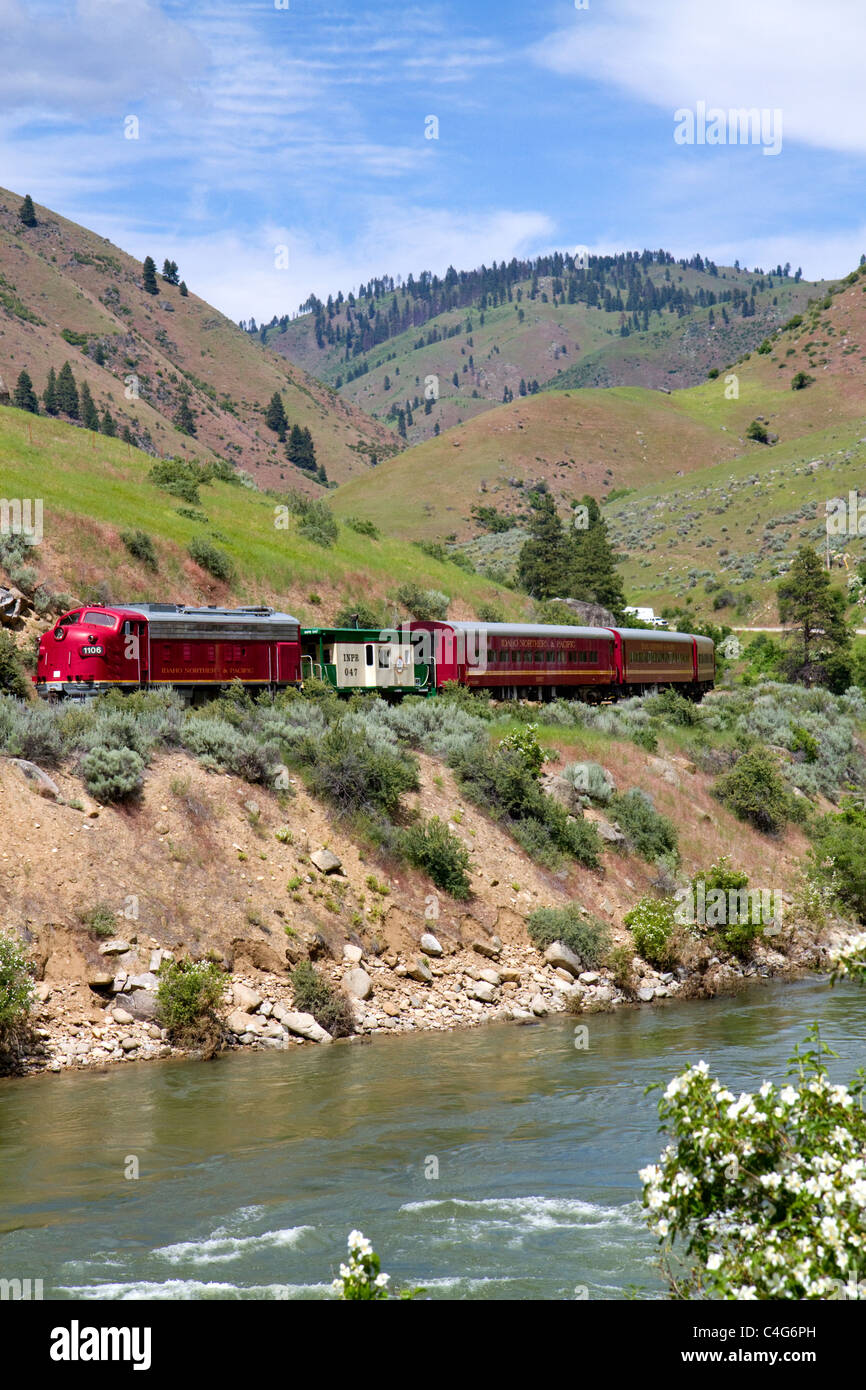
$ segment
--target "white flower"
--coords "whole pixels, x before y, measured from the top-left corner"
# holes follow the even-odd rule
[[[798,1098],[796,1090],[792,1087],[788,1086],[781,1091],[779,1097],[780,1102],[785,1105],[793,1105]]]
[[[711,1271],[718,1270],[722,1264],[722,1256],[717,1253],[712,1253],[707,1260],[707,1269]]]

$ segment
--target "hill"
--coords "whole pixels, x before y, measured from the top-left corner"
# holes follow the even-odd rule
[[[304,534],[299,518],[282,507],[277,525],[280,494],[270,495],[221,479],[198,485],[198,498],[178,498],[148,479],[154,458],[122,441],[12,408],[0,407],[0,495],[5,498],[37,498],[42,500],[44,539],[27,553],[28,581],[11,577],[37,597],[37,606],[61,608],[77,601],[265,602],[284,607],[311,624],[331,620],[343,602],[382,602],[403,616],[404,608],[394,597],[400,584],[409,581],[448,594],[453,616],[473,616],[479,604],[496,600],[508,614],[518,615],[524,599],[454,565],[426,555],[403,538],[384,533],[380,540],[341,525],[333,545],[325,547]],[[194,539],[208,543],[231,564],[232,575],[221,581],[191,558],[188,547]],[[157,570],[127,550],[120,536],[128,530],[142,530],[152,543]]]
[[[149,453],[211,459],[218,456],[247,471],[264,486],[296,486],[318,490],[308,476],[288,462],[275,434],[264,425],[263,411],[275,390],[280,392],[290,422],[311,430],[318,460],[330,479],[341,482],[402,445],[393,433],[284,358],[267,351],[206,302],[157,276],[157,295],[143,289],[141,264],[101,237],[37,204],[37,226],[25,227],[19,218],[20,197],[0,188],[0,379],[11,392],[22,368],[27,370],[40,397],[52,366],[56,372],[69,359],[79,386],[86,380],[100,414],[107,406],[121,435],[126,427],[135,442]],[[194,439],[173,424],[183,389],[187,388],[196,430]]]
[[[751,349],[825,287],[807,283],[781,265],[771,273],[719,267],[699,256],[677,262],[668,252],[644,252],[589,258],[585,268],[570,255],[555,255],[438,277],[424,275],[401,284],[388,277],[369,282],[356,294],[330,296],[326,304],[312,296],[305,314],[247,328],[269,346],[337,388],[342,396],[397,427],[412,444],[434,436],[508,401],[544,388],[628,385],[671,388],[697,384],[711,370]]]
[[[536,482],[546,483],[563,509],[586,491],[607,502],[605,514],[621,554],[630,600],[660,606],[693,601],[695,613],[762,617],[774,611],[767,582],[782,573],[801,540],[824,545],[826,501],[861,485],[866,445],[866,267],[862,267],[731,366],[704,384],[667,394],[636,388],[547,392],[501,407],[388,461],[335,493],[334,508],[376,520],[399,514],[404,536],[454,538],[478,565],[510,569],[522,541],[526,489]],[[853,570],[862,553],[862,539],[848,537],[834,545]],[[748,437],[754,422],[767,433],[768,444]]]

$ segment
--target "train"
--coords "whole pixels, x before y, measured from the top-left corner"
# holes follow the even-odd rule
[[[507,623],[409,620],[388,630],[354,627],[304,628],[296,617],[265,607],[226,608],[134,603],[115,606],[83,605],[64,614],[40,640],[34,683],[38,694],[48,699],[89,700],[106,690],[132,691],[171,686],[189,703],[201,702],[232,681],[254,690],[302,689],[306,680],[319,679],[345,695],[369,690],[391,699],[411,695],[434,696],[453,683],[500,698],[611,700],[672,687],[697,700],[715,685],[715,644],[705,636],[658,630]]]

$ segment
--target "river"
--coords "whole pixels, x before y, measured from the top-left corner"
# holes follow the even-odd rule
[[[150,1063],[0,1082],[0,1277],[42,1279],[45,1298],[312,1298],[326,1296],[352,1226],[369,1235],[396,1284],[423,1284],[432,1297],[487,1299],[658,1298],[665,1294],[654,1264],[655,1243],[640,1218],[638,1170],[661,1152],[655,1097],[643,1089],[701,1058],[735,1092],[783,1075],[787,1058],[814,1018],[841,1058],[830,1067],[835,1079],[847,1080],[866,1059],[866,991],[811,980],[755,986],[734,997],[543,1022],[537,1027],[498,1025],[453,1034],[420,1034],[270,1054],[231,1054],[211,1063]],[[589,1028],[587,1049],[574,1046],[578,1024]]]

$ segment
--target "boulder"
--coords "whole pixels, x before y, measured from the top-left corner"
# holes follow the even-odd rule
[[[119,1007],[115,1007],[112,1011],[111,1015],[115,1022],[122,1025],[130,1024],[134,1021],[132,1016],[126,1009]]]
[[[252,1014],[261,1007],[263,1001],[261,996],[252,989],[241,983],[237,982],[232,985],[232,1000],[239,1010]]]
[[[533,1014],[538,1017],[543,1017],[547,1015],[549,1011],[548,1003],[541,994],[536,994],[530,1001],[530,1008]]]
[[[427,956],[440,957],[443,955],[443,948],[437,939],[433,934],[428,932],[423,934],[420,941],[420,948]]]
[[[329,1033],[320,1026],[311,1014],[292,1012],[294,1013],[285,1013],[282,1019],[283,1026],[291,1033],[321,1044],[331,1043],[332,1039]]]
[[[342,867],[342,862],[339,857],[329,850],[325,849],[321,849],[310,855],[310,861],[320,872],[326,875],[339,872]]]
[[[496,935],[488,940],[478,938],[473,940],[471,944],[471,949],[477,953],[489,959],[498,959],[502,950],[502,942]]]
[[[606,842],[615,844],[625,842],[625,837],[621,830],[604,819],[600,819],[595,822],[599,836]]]
[[[246,1034],[257,1036],[264,1035],[269,1026],[267,1020],[258,1016],[249,1014],[240,1009],[234,1009],[227,1018],[227,1025],[232,1032],[239,1036]]]
[[[382,1006],[382,1010],[385,1015],[390,1018],[396,1018],[400,1016],[401,1010],[399,1005],[391,1001],[386,1001]]]
[[[94,965],[88,969],[87,977],[87,984],[94,989],[104,989],[111,986],[115,978],[112,971],[98,965]]]
[[[345,943],[343,950],[343,959],[348,962],[354,965],[358,965],[363,957],[363,952],[361,948],[351,943]]]
[[[99,948],[99,954],[103,956],[123,955],[130,951],[130,944],[121,939],[112,939],[102,944]]]
[[[142,989],[138,989],[133,993],[122,993],[115,996],[115,1005],[135,1019],[146,1021],[154,1020],[157,1015],[157,998],[154,992]]]
[[[131,991],[147,990],[153,993],[158,987],[159,982],[155,974],[149,972],[133,975],[128,978],[127,988]]]
[[[428,965],[424,961],[419,958],[411,965],[407,969],[406,973],[411,979],[428,984],[432,983],[433,977]]]
[[[38,794],[58,800],[61,794],[55,782],[41,769],[36,764],[24,759],[12,758],[11,762],[16,766]]]
[[[580,958],[566,945],[560,940],[549,945],[544,952],[544,960],[556,969],[564,969],[572,976],[576,978],[580,975],[583,967]]]
[[[473,985],[466,993],[469,998],[477,1000],[482,1003],[492,1003],[496,1001],[497,993],[495,986],[484,980],[480,980]]]
[[[494,987],[498,987],[502,978],[499,972],[489,968],[486,968],[475,971],[474,977],[477,982],[482,982],[490,985]]]
[[[366,1000],[372,995],[372,979],[363,969],[355,968],[347,973],[343,981],[346,991],[355,998],[361,1000]]]
[[[638,998],[643,1002],[651,1002],[655,995],[655,989],[650,986],[643,986],[638,991]]]
[[[599,974],[597,972],[587,971],[579,974],[579,979],[582,984],[590,986],[598,983],[600,978]]]

